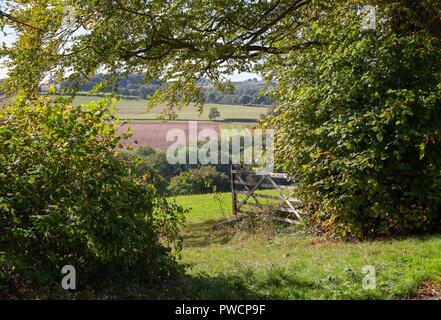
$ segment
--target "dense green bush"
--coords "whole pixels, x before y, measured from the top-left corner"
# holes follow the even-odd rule
[[[93,103],[87,108],[67,106],[61,99],[56,102],[47,97],[34,102],[19,102],[0,108],[0,296],[17,296],[24,285],[30,283],[32,288],[56,289],[60,285],[62,267],[69,264],[76,267],[79,289],[87,287],[102,288],[115,282],[132,283],[154,283],[168,277],[180,269],[174,258],[173,250],[179,249],[178,226],[182,219],[182,209],[159,196],[148,175],[137,177],[130,172],[131,163],[116,157],[121,137],[116,136],[116,124],[110,111],[110,102]]]
[[[150,176],[152,182],[161,194],[166,194],[169,181],[172,176],[180,173],[181,171],[179,166],[174,166],[167,163],[165,151],[161,150],[156,150],[147,146],[142,146],[129,153],[124,154],[134,163],[133,171],[136,176],[141,177],[147,174]]]
[[[204,166],[196,169],[190,169],[181,173],[180,175],[172,178],[168,190],[174,195],[200,194],[214,192],[219,191],[217,192],[227,191],[230,186],[228,177],[223,173],[218,172],[213,166]]]
[[[170,164],[168,163],[165,150],[155,149],[148,146],[142,146],[134,150],[125,152],[120,155],[123,159],[130,159],[134,164],[133,172],[137,176],[142,176],[146,174],[151,177],[151,181],[162,194],[173,195],[175,187],[172,189],[169,188],[171,182],[173,178],[181,175],[188,170],[199,172],[199,168],[203,168],[205,165],[195,164]],[[230,185],[228,179],[225,181],[225,176],[229,175],[230,166],[227,164],[218,164],[216,165],[211,165],[212,169],[203,169],[200,172],[213,172],[213,177],[214,176],[222,177],[220,185],[217,185],[218,190],[226,191],[229,190]],[[210,187],[205,186],[205,181],[202,187],[197,185],[195,181],[194,184],[191,188],[187,184],[185,194],[194,194],[201,193],[201,189],[205,192],[213,191],[213,185],[210,181]],[[188,147],[186,152],[189,152]]]
[[[136,171],[138,175],[142,175],[146,172],[150,172],[155,171],[161,176],[168,180],[174,176],[179,175],[182,171],[187,169],[188,165],[170,164],[167,162],[166,151],[164,150],[156,150],[151,148],[147,146],[142,146],[134,151],[134,156],[137,157]]]
[[[352,2],[335,6],[302,33],[303,40],[314,40],[319,44],[299,53],[284,56],[283,64],[272,60],[272,72],[282,79],[274,89],[280,100],[269,124],[279,128],[277,142],[279,164],[300,182],[299,195],[304,201],[311,217],[321,229],[338,235],[359,237],[420,232],[439,228],[441,220],[441,40],[427,25],[436,10],[434,2],[403,1],[394,5],[380,5],[377,10],[376,29],[361,31],[363,17]]]

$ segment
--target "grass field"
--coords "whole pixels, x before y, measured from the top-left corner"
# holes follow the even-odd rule
[[[225,227],[214,231],[212,225],[216,222],[230,216],[231,196],[228,192],[220,195],[206,195],[184,196],[176,198],[177,202],[190,210],[183,233],[184,245],[182,256],[183,261],[191,265],[190,274],[192,278],[196,298],[231,299],[255,298],[272,299],[363,299],[367,298],[382,299],[411,298],[416,289],[426,280],[438,279],[441,272],[441,236],[422,238],[391,239],[369,242],[333,242],[321,237],[309,235],[305,230],[295,226],[288,227],[257,222],[252,220],[233,227]],[[375,266],[376,272],[376,289],[363,290],[362,283],[364,275],[361,270],[367,265]]]
[[[216,107],[220,113],[220,117],[216,120],[232,122],[254,122],[260,118],[261,114],[266,114],[267,110],[267,107],[258,107],[234,105],[210,104],[206,104],[201,115],[194,107],[189,107],[177,112],[178,116],[178,120],[209,120],[208,115],[211,107]],[[156,107],[146,113],[147,100],[132,100],[122,99],[115,104],[118,107],[117,116],[123,119],[142,120],[152,120],[157,119],[161,111],[161,107]],[[83,104],[87,104],[91,101],[97,101],[100,97],[88,96],[77,96],[74,101],[74,105]]]

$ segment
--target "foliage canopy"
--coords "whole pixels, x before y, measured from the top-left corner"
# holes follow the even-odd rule
[[[274,89],[280,104],[267,124],[278,128],[279,163],[283,163],[284,169],[295,175],[300,183],[299,195],[309,207],[309,211],[322,230],[331,231],[340,236],[376,236],[439,229],[441,214],[441,134],[441,61],[439,57],[441,38],[427,27],[428,16],[438,13],[435,2],[401,2],[402,6],[380,6],[376,13],[376,29],[361,31],[360,16],[356,9],[348,4],[337,7],[319,19],[302,36],[315,39],[327,45],[305,49],[301,53],[272,58],[272,75],[281,80]]]

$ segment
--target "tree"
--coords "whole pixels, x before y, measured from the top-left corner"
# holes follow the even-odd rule
[[[220,113],[218,109],[214,107],[213,107],[209,109],[211,110],[210,111],[208,116],[210,120],[214,120],[219,117],[220,117]]]
[[[283,162],[284,170],[295,176],[300,185],[298,196],[308,205],[311,219],[322,229],[338,236],[371,237],[439,229],[441,219],[441,164],[439,156],[441,152],[441,62],[439,55],[441,48],[440,38],[426,23],[437,18],[435,2],[402,1],[394,5],[379,5],[376,14],[377,27],[362,32],[360,15],[350,3],[336,7],[317,21],[315,26],[304,31],[303,37],[327,42],[326,46],[305,49],[302,53],[272,58],[274,78],[284,79],[273,88],[279,104],[273,117],[268,121],[268,125],[279,128],[277,146],[279,163]],[[287,92],[282,97],[277,92]]]
[[[62,78],[64,70],[70,70],[69,79],[80,81],[102,69],[108,70],[108,80],[113,81],[124,75],[141,71],[146,75],[145,82],[161,78],[167,83],[151,98],[152,103],[166,99],[175,108],[178,102],[185,105],[193,101],[199,107],[203,101],[198,86],[198,80],[205,79],[221,89],[231,89],[231,85],[224,81],[223,73],[236,71],[252,71],[256,63],[269,55],[294,51],[314,44],[297,41],[296,32],[306,21],[306,12],[314,1],[310,0],[249,1],[227,0],[213,2],[202,0],[187,2],[141,1],[137,0],[109,2],[105,0],[76,2],[72,1],[40,1],[29,5],[28,1],[19,0],[7,7],[15,18],[4,21],[19,32],[18,41],[11,50],[4,50],[3,55],[9,56],[10,76],[4,86],[14,93],[19,87],[31,93],[35,85],[47,77]],[[67,4],[75,6],[76,23],[73,27],[62,26],[63,8]],[[80,27],[89,31],[80,35],[74,34]],[[25,21],[25,25],[16,21]]]
[[[240,103],[244,105],[248,105],[252,102],[253,98],[252,96],[245,94],[240,97]]]

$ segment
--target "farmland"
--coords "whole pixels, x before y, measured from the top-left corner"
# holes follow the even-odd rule
[[[129,141],[134,142],[139,146],[146,145],[151,147],[165,149],[174,141],[166,141],[167,132],[172,129],[182,129],[188,135],[188,121],[198,121],[198,132],[204,129],[209,129],[219,133],[221,128],[239,128],[245,126],[256,124],[262,114],[266,114],[268,108],[264,107],[257,107],[234,105],[210,104],[206,104],[201,114],[193,107],[187,107],[177,112],[177,119],[166,121],[158,120],[161,112],[161,107],[155,107],[147,112],[146,110],[147,100],[134,100],[122,99],[116,102],[117,109],[116,115],[118,118],[128,122],[120,128],[120,132],[126,131],[130,125],[133,130],[133,134]],[[88,104],[92,101],[97,101],[101,97],[93,96],[77,96],[74,101],[74,105]],[[220,113],[220,117],[214,121],[209,121],[208,115],[211,107],[217,108]]]
[[[154,120],[146,121],[132,120],[120,127],[120,132],[125,132],[130,127],[133,129],[133,134],[129,139],[129,141],[139,146],[149,146],[153,148],[165,149],[175,142],[175,140],[171,141],[166,141],[167,133],[171,130],[182,130],[186,134],[187,140],[189,135],[189,126],[188,122],[182,121],[169,121],[165,122]],[[213,135],[219,135],[220,127],[218,123],[205,121],[202,121],[197,124],[198,133],[205,129],[210,129]]]
[[[214,107],[218,109],[220,113],[220,117],[216,120],[224,122],[256,122],[261,116],[261,114],[266,114],[268,107],[260,107],[233,105],[214,104],[206,104],[202,113],[200,115],[197,109],[190,106],[177,112],[178,118],[175,120],[192,120],[207,121],[209,120],[208,116],[210,108]],[[135,120],[155,120],[160,116],[161,110],[160,106],[154,108],[147,112],[146,110],[147,100],[134,100],[122,99],[116,103],[116,107],[118,108],[117,115],[120,119]],[[101,98],[96,96],[77,96],[74,101],[74,105],[87,104]]]
[[[212,226],[216,222],[230,216],[231,200],[231,193],[176,197],[177,203],[191,209],[187,216],[186,226],[183,230],[184,248],[182,253],[183,261],[191,265],[190,273],[195,279],[199,298],[230,299],[256,298],[273,299],[357,299],[372,298],[379,299],[412,298],[415,290],[427,279],[438,279],[441,263],[441,236],[434,236],[421,238],[389,239],[361,242],[341,242],[311,235],[297,226],[289,227],[278,226],[249,221],[235,227],[229,227],[213,230]],[[376,289],[363,290],[362,285],[363,275],[362,268],[367,265],[375,266],[377,277]],[[206,282],[210,278],[210,283]]]

